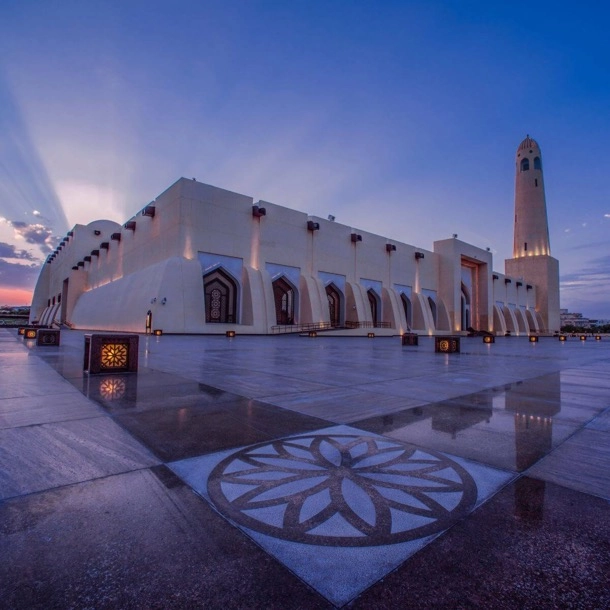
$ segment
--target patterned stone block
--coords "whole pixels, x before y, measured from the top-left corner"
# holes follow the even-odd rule
[[[138,335],[116,334],[92,334],[85,336],[84,361],[84,370],[90,374],[101,374],[125,372],[138,372],[138,353],[139,339]]]
[[[37,339],[36,346],[59,346],[60,342],[60,330],[56,329],[39,329],[37,332]]]
[[[435,337],[435,352],[440,353],[460,353],[460,337],[450,337]]]

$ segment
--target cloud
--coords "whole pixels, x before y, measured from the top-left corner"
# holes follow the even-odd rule
[[[582,270],[575,272],[561,275],[561,287],[562,291],[583,291],[591,293],[596,293],[600,291],[607,292],[607,288],[610,281],[610,254],[602,257],[591,260],[587,264]]]
[[[0,285],[7,287],[32,289],[35,285],[41,269],[41,265],[36,263],[26,264],[16,263],[10,262],[0,259]]]
[[[17,249],[13,244],[9,244],[5,242],[0,242],[0,258],[6,258],[26,260],[32,261],[36,261],[40,260],[35,257],[29,252],[25,250],[21,249]]]
[[[52,229],[42,224],[31,224],[21,221],[9,221],[17,236],[21,237],[28,243],[38,245],[44,253],[48,253],[53,250],[58,238],[53,236]]]

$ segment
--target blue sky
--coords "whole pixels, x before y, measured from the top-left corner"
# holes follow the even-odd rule
[[[220,2],[4,0],[0,9],[0,283],[0,303],[8,289],[21,296],[32,290],[41,260],[72,225],[104,217],[123,222],[182,175],[322,217],[332,213],[340,222],[425,248],[455,233],[465,241],[491,249],[498,272],[512,253],[514,154],[526,133],[538,140],[543,156],[552,253],[560,262],[562,306],[595,317],[610,318],[610,44],[606,29],[610,12],[605,3],[505,2],[224,1]]]

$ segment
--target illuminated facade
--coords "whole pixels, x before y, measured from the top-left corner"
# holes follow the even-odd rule
[[[267,202],[182,178],[122,226],[105,219],[73,227],[44,265],[34,295],[30,319],[41,324],[65,324],[80,329],[144,332],[147,327],[169,333],[213,333],[264,334],[321,330],[366,336],[374,327],[376,336],[411,332],[422,334],[464,334],[470,329],[517,335],[560,330],[557,286],[557,326],[547,323],[554,320],[541,306],[538,282],[520,269],[507,275],[493,271],[492,253],[455,238],[436,241],[430,251]],[[548,297],[550,283],[542,283]]]

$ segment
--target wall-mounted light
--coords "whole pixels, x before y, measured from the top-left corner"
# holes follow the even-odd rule
[[[121,240],[121,233],[117,232],[116,232],[111,235],[111,240],[116,240],[114,241],[120,242]]]
[[[161,329],[155,329],[152,334],[155,336],[162,336],[163,332]]]
[[[103,249],[108,250],[109,248],[109,242],[102,242],[100,245],[100,249]]]
[[[72,267],[72,270],[78,270],[79,268],[79,267],[75,265],[75,266]]]
[[[91,256],[85,256],[84,259],[85,262],[91,262]]]
[[[559,341],[561,342],[565,342],[567,340],[567,336],[565,335],[559,335]]]
[[[422,252],[415,252],[415,259],[418,260],[424,259],[424,253]]]
[[[523,283],[521,281],[517,281],[516,284],[517,287],[519,287],[523,286]]]
[[[91,256],[99,256],[99,250],[97,249],[95,249],[91,251]]]
[[[587,340],[587,336],[585,335],[580,335],[580,339],[581,341],[585,341]]]
[[[262,217],[266,215],[266,208],[262,207],[259,207],[258,205],[253,205],[252,210],[252,215],[253,217],[258,218]]]
[[[84,261],[79,261],[77,264],[78,267],[84,267]]]
[[[389,244],[386,244],[386,250],[388,253],[391,252],[396,251],[396,245],[387,243]]]
[[[512,282],[513,281],[509,278],[505,278],[504,281],[505,284],[511,284]]]
[[[362,235],[354,233],[351,233],[351,242],[355,243],[356,242],[361,242],[362,240]]]
[[[308,221],[307,222],[307,230],[312,231],[316,231],[320,229],[320,227],[319,223],[310,220]]]
[[[527,284],[526,286],[526,290],[532,290],[532,285]]]
[[[601,341],[602,337],[600,335],[596,335],[595,338],[596,341]]]
[[[67,235],[68,237],[72,237],[73,235],[73,231],[71,230],[72,231],[68,231]]]
[[[37,330],[33,328],[26,328],[25,331],[24,335],[24,339],[35,339],[37,335]]]
[[[142,215],[147,217],[154,218],[155,216],[156,209],[154,205],[147,205],[142,211]]]
[[[124,228],[127,230],[135,231],[136,227],[136,222],[134,221],[129,221],[124,224]]]
[[[496,274],[492,274],[492,280],[494,280],[494,281],[499,279],[499,276]]]

